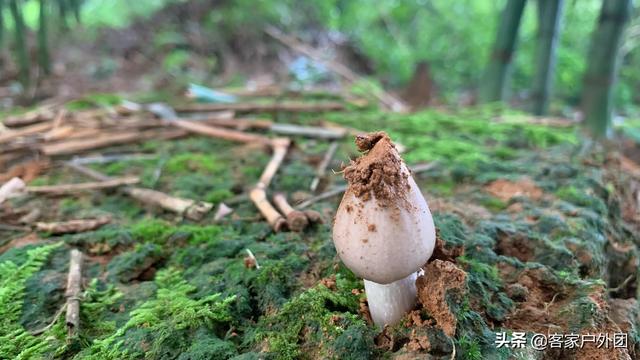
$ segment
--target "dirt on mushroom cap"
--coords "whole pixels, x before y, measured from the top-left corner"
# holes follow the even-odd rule
[[[359,150],[366,153],[349,164],[344,170],[344,176],[349,185],[348,191],[353,193],[356,197],[367,202],[373,196],[383,208],[405,200],[409,187],[408,179],[409,173],[403,170],[402,160],[388,135],[384,132],[374,132],[364,135],[357,136],[355,141]]]

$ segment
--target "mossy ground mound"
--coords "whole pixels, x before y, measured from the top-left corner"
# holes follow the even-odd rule
[[[495,332],[613,332],[624,325],[614,321],[622,298],[636,306],[639,226],[627,215],[630,204],[624,194],[632,179],[621,172],[614,158],[581,151],[576,129],[529,124],[526,117],[493,107],[456,112],[428,111],[405,116],[358,109],[324,116],[325,120],[367,131],[384,130],[405,149],[404,157],[409,164],[438,161],[437,167],[416,177],[434,213],[440,246],[434,257],[465,272],[463,288],[443,297],[456,321],[453,334],[421,306],[402,323],[381,333],[368,322],[362,282],[338,262],[330,236],[331,218],[337,206],[337,197],[312,205],[325,216],[325,223],[302,233],[273,233],[243,194],[256,182],[270,155],[254,147],[201,137],[165,142],[149,141],[132,150],[154,153],[156,157],[93,166],[110,175],[139,175],[145,186],[180,196],[232,204],[236,212],[215,225],[212,214],[197,224],[154,209],[147,209],[117,193],[93,193],[65,199],[38,197],[12,200],[5,210],[48,209],[41,220],[50,221],[113,214],[113,223],[93,232],[57,237],[2,231],[0,246],[8,248],[0,257],[0,358],[153,359],[299,359],[423,358],[427,354],[440,358],[480,359],[485,358],[544,358],[543,352],[495,348]],[[325,141],[298,139],[271,187],[289,193],[306,192],[314,176],[314,166],[327,148]],[[87,255],[80,330],[68,340],[63,318],[54,317],[63,304],[69,248],[78,247]],[[337,170],[358,152],[350,138],[343,141],[331,167]],[[42,184],[78,181],[77,175],[56,168],[35,181]],[[630,332],[628,354],[639,354],[636,318],[623,326]],[[278,121],[312,124],[318,117],[279,115]],[[254,253],[261,268],[245,266],[246,248]],[[560,353],[555,349],[546,351],[547,356],[581,356],[581,351]],[[52,326],[38,336],[30,334],[53,322]],[[340,175],[332,175],[330,183],[342,182]]]

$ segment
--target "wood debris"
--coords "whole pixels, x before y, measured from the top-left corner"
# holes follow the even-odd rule
[[[29,186],[25,188],[27,192],[35,194],[47,194],[51,195],[72,194],[85,191],[109,189],[110,188],[114,188],[125,185],[132,185],[137,183],[141,180],[137,177],[125,177],[121,178],[112,178],[108,180],[95,182],[89,182],[73,184],[66,184],[42,186]]]
[[[197,221],[201,219],[213,208],[213,204],[207,202],[181,198],[169,195],[162,192],[150,189],[129,186],[125,186],[120,189],[123,193],[140,202],[147,205],[161,208]],[[109,181],[111,178],[101,173],[78,164],[68,161],[65,165],[87,176],[100,181]]]
[[[9,198],[13,197],[22,192],[26,186],[23,180],[17,177],[14,177],[0,187],[0,205]]]
[[[327,111],[338,111],[346,109],[342,102],[330,102],[329,101],[314,103],[290,102],[273,103],[271,104],[257,103],[241,103],[219,104],[192,104],[174,107],[177,112],[195,112],[234,111],[240,113],[254,113],[277,112],[311,112],[311,113]]]
[[[36,230],[49,233],[55,235],[86,232],[97,229],[111,222],[111,216],[103,216],[93,219],[77,219],[68,221],[56,222],[38,222],[35,226]]]
[[[326,170],[333,157],[334,156],[339,144],[334,141],[330,145],[323,158],[316,170],[316,175],[312,182],[310,186],[310,191],[315,192],[316,191],[320,182],[325,175]]]
[[[72,249],[70,255],[70,264],[65,295],[67,300],[66,305],[66,323],[69,336],[73,335],[79,328],[80,324],[80,307],[82,284],[82,273],[83,253],[76,249]]]

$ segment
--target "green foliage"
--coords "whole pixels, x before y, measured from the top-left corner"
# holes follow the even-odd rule
[[[26,250],[26,258],[20,265],[11,260],[0,261],[0,358],[15,359],[28,359],[39,356],[50,348],[49,341],[44,337],[36,337],[30,334],[20,325],[19,321],[21,314],[26,281],[32,276],[44,265],[52,251],[59,247],[62,243],[40,246]]]
[[[229,307],[235,300],[234,296],[221,299],[219,294],[212,294],[199,299],[193,299],[188,295],[195,291],[195,287],[184,280],[180,272],[175,269],[166,269],[159,272],[156,277],[156,283],[158,287],[156,298],[146,301],[130,313],[130,319],[114,333],[106,338],[94,341],[89,349],[82,355],[89,359],[115,359],[139,357],[144,353],[145,358],[153,359],[169,352],[178,354],[188,349],[191,343],[189,339],[194,332],[201,328],[215,330],[220,326],[228,323],[231,319]],[[127,333],[142,329],[150,342],[148,349],[144,350],[138,347],[130,348],[125,347],[123,338]]]

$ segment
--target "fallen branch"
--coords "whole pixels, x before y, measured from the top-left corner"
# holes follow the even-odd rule
[[[104,216],[94,219],[81,219],[59,222],[53,222],[49,223],[41,222],[35,223],[36,230],[56,235],[63,234],[78,233],[90,231],[97,229],[111,222],[111,216]]]
[[[265,168],[258,182],[257,187],[265,189],[268,187],[272,179],[279,168],[281,164],[285,157],[291,142],[291,140],[287,138],[276,138],[271,141],[273,152],[272,156],[269,162]]]
[[[34,135],[50,130],[53,126],[51,122],[46,122],[44,123],[40,123],[28,126],[13,130],[8,130],[0,133],[0,144],[6,143],[22,137]]]
[[[295,38],[282,33],[277,27],[269,26],[263,31],[268,35],[285,45],[317,62],[323,65],[343,78],[350,84],[361,83],[366,84],[371,95],[378,99],[384,106],[393,111],[405,111],[409,108],[400,100],[383,90],[379,90],[369,81],[359,76],[343,64],[331,60],[327,60],[324,55],[317,50],[312,48],[307,45],[302,43]]]
[[[344,104],[339,102],[327,102],[311,103],[293,102],[271,103],[273,104],[254,103],[242,103],[220,104],[192,104],[174,107],[176,112],[204,112],[223,111],[228,110],[240,113],[280,112],[313,112],[336,111],[340,111],[345,109]]]
[[[122,178],[113,178],[109,180],[96,182],[91,182],[72,184],[68,184],[44,186],[28,186],[26,189],[27,192],[37,194],[45,194],[54,195],[67,194],[93,190],[100,190],[122,186],[135,184],[139,182],[139,177],[124,177]]]
[[[101,164],[118,161],[148,160],[156,159],[157,155],[152,154],[136,153],[131,154],[102,155],[89,157],[74,157],[72,160],[74,163],[82,165],[91,164]]]
[[[270,144],[271,140],[264,136],[242,132],[240,131],[214,127],[209,125],[202,124],[194,121],[180,120],[173,120],[168,122],[179,128],[186,130],[190,132],[213,137],[231,141],[234,141],[248,143],[258,143],[266,145]]]
[[[250,198],[255,205],[271,226],[274,231],[278,232],[284,229],[287,224],[286,220],[282,216],[269,202],[266,195],[266,190],[286,155],[290,142],[289,138],[277,138],[272,140],[273,153],[271,158],[264,170],[257,184],[250,192]]]
[[[326,169],[334,156],[339,144],[334,141],[330,145],[323,158],[323,159],[316,169],[316,175],[312,181],[310,188],[311,192],[315,192],[322,178],[324,178]]]
[[[67,141],[51,144],[46,144],[41,146],[41,150],[44,154],[49,156],[64,155],[68,155],[84,151],[105,147],[143,141],[153,139],[161,139],[166,140],[185,136],[188,132],[178,129],[171,130],[151,130],[140,132],[128,132],[104,133],[94,138],[86,138]]]
[[[177,214],[182,215],[192,220],[199,221],[213,208],[213,204],[206,202],[176,197],[154,190],[127,186],[123,186],[120,190],[125,194],[142,203],[153,206],[159,207]],[[78,164],[71,162],[66,162],[65,165],[87,176],[100,181],[106,181],[111,180],[111,178],[99,172]]]
[[[266,195],[265,189],[256,187],[250,191],[250,198],[260,212],[265,218],[274,231],[278,232],[285,229],[287,226],[287,222],[282,216],[268,201]]]
[[[124,191],[133,198],[143,203],[156,206],[184,216],[192,220],[200,220],[213,208],[213,204],[206,202],[172,196],[162,192],[150,189],[132,187],[124,188]]]
[[[20,115],[7,116],[2,122],[5,126],[13,128],[16,127],[22,127],[45,121],[48,121],[52,119],[54,115],[52,108],[58,104],[49,104],[39,108],[25,113]]]
[[[329,128],[280,123],[275,123],[269,120],[259,119],[234,118],[232,119],[203,120],[206,124],[210,125],[234,128],[243,131],[247,129],[258,129],[271,131],[277,134],[286,135],[325,139],[341,139],[347,134],[347,130],[339,128]]]
[[[68,333],[70,337],[79,328],[80,322],[80,296],[82,284],[82,271],[83,253],[76,249],[72,249],[70,255],[70,262],[66,293],[65,294],[67,299],[66,314],[66,324],[68,328]]]
[[[304,212],[296,210],[290,206],[286,199],[286,196],[282,193],[278,193],[273,196],[273,201],[276,206],[286,218],[287,224],[290,230],[297,232],[301,232],[309,225],[309,221],[304,213]]]

